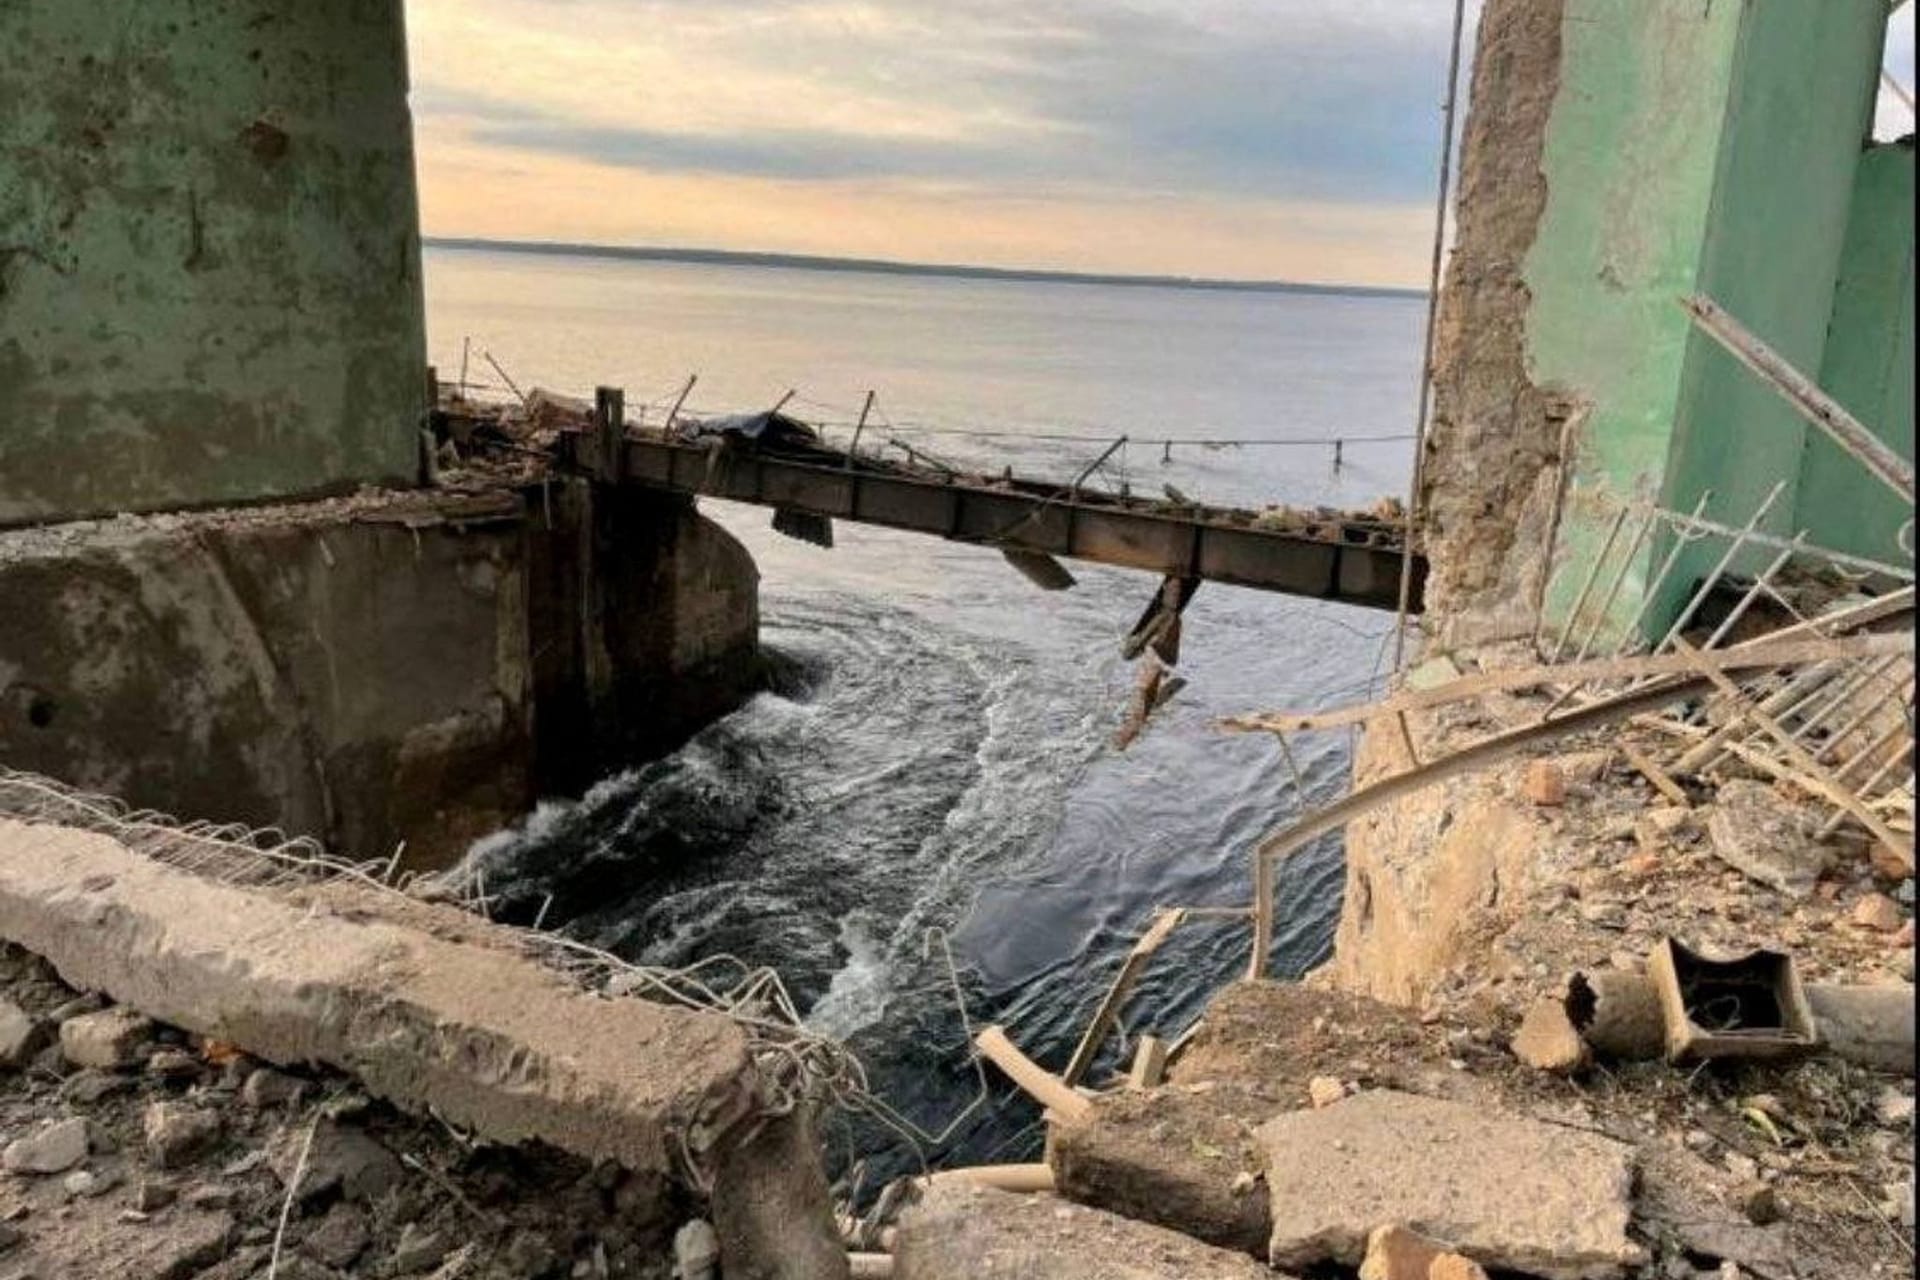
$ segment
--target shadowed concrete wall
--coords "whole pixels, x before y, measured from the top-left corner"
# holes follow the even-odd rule
[[[1870,148],[1859,167],[1825,356],[1819,375],[1821,385],[1889,445],[1911,461],[1914,453],[1915,285],[1914,143],[1910,135],[1905,141]],[[1912,517],[1913,509],[1820,431],[1808,430],[1794,523],[1819,544],[1895,563],[1912,562],[1896,541],[1900,526]]]
[[[744,548],[678,497],[621,495],[597,514],[585,502],[528,507],[509,491],[477,496],[418,490],[289,505],[36,527],[0,534],[0,762],[183,816],[261,825],[317,836],[352,858],[387,858],[404,839],[407,866],[441,866],[548,794],[576,793],[608,769],[668,749],[751,694],[758,681],[756,571]],[[599,545],[608,564],[555,561],[555,549],[585,541]]]
[[[0,524],[342,491],[362,482],[409,483],[424,400],[424,324],[401,0],[334,0],[306,5],[257,0],[12,0],[0,5],[0,520]]]

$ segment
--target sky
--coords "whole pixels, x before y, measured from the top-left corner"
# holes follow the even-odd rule
[[[410,0],[407,9],[423,222],[428,234],[785,252],[1002,266],[1425,286],[1452,0]],[[1912,84],[1912,4],[1895,19],[1891,66]]]

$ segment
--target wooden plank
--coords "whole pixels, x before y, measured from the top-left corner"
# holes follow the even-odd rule
[[[1625,760],[1671,803],[1683,808],[1691,808],[1691,802],[1686,793],[1660,765],[1628,742],[1620,741],[1618,745]]]
[[[1000,1026],[992,1025],[979,1032],[975,1039],[976,1047],[1020,1088],[1043,1105],[1047,1110],[1068,1121],[1078,1123],[1090,1117],[1092,1109],[1088,1100],[1028,1058],[1008,1039]]]
[[[926,1186],[963,1181],[1016,1193],[1052,1192],[1056,1185],[1051,1167],[1045,1163],[1026,1163],[970,1166],[940,1170],[927,1175],[923,1180]]]
[[[1184,910],[1176,908],[1160,911],[1129,952],[1114,980],[1092,1018],[1061,1077],[1068,1086],[1076,1085],[1085,1076],[1139,976],[1152,956],[1185,918]]]

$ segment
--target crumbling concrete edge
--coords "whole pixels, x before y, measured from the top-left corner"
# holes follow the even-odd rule
[[[682,1177],[686,1143],[708,1147],[755,1107],[759,1083],[744,1031],[720,1014],[589,994],[513,947],[440,937],[340,905],[291,901],[284,895],[209,881],[142,856],[104,835],[0,818],[0,936],[47,959],[70,985],[99,991],[173,1025],[228,1042],[270,1062],[323,1064],[350,1072],[372,1093],[413,1112],[429,1111],[497,1142],[541,1140],[580,1156]]]

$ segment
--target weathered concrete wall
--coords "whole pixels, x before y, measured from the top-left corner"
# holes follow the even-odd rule
[[[1676,301],[1694,287],[1713,200],[1715,173],[1742,25],[1752,6],[1578,1],[1565,21],[1567,48],[1544,174],[1553,198],[1525,267],[1534,302],[1528,318],[1528,345],[1534,376],[1562,389],[1583,406],[1573,425],[1556,526],[1526,552],[1550,575],[1545,604],[1556,621],[1570,608],[1622,499],[1660,497],[1676,412],[1689,322]],[[1617,615],[1632,616],[1655,563],[1652,549],[1643,549],[1616,600]]]
[[[441,861],[526,808],[531,792],[531,699],[519,506],[510,498],[488,502],[470,524],[470,508],[423,495],[399,501],[342,500],[288,507],[43,527],[0,535],[0,606],[12,621],[0,632],[0,761],[185,816],[263,824],[319,836],[356,857],[385,857],[402,838],[418,858]]]
[[[601,775],[608,760],[645,758],[670,750],[696,728],[736,707],[759,682],[757,568],[744,547],[721,527],[696,515],[689,498],[631,490],[594,488],[581,480],[556,483],[540,499],[527,536],[536,697],[540,710],[535,725],[543,788],[578,792]]]
[[[1355,819],[1346,831],[1346,885],[1332,959],[1326,970],[1336,987],[1393,1003],[1418,1005],[1456,964],[1487,965],[1491,939],[1503,928],[1503,914],[1528,899],[1540,874],[1542,832],[1536,818],[1487,785],[1485,775],[1468,775],[1425,788]],[[1410,768],[1396,728],[1375,723],[1361,737],[1354,765],[1356,786]]]
[[[1535,384],[1528,371],[1527,330],[1530,289],[1520,273],[1548,200],[1542,157],[1560,76],[1563,0],[1487,0],[1481,17],[1462,147],[1454,245],[1436,317],[1432,422],[1426,445],[1420,503],[1431,568],[1426,587],[1427,616],[1446,640],[1528,628],[1542,572],[1535,549],[1546,543],[1562,426],[1570,407]]]
[[[678,498],[628,498],[590,530],[587,505],[557,504],[552,524],[512,494],[468,495],[422,492],[263,508],[46,526],[0,536],[0,761],[184,816],[266,825],[318,836],[351,857],[386,857],[404,839],[410,865],[442,865],[549,793],[576,792],[612,765],[668,749],[748,696],[758,680],[754,565],[740,546]],[[560,550],[598,537],[600,559],[566,564]]]
[[[1430,550],[1429,619],[1450,644],[1528,633],[1541,606],[1555,622],[1572,605],[1620,500],[1649,497],[1686,508],[1704,485],[1716,489],[1715,514],[1743,520],[1757,489],[1795,473],[1802,435],[1746,374],[1692,333],[1676,299],[1698,289],[1713,293],[1791,357],[1817,368],[1857,153],[1864,133],[1886,7],[1875,0],[1845,0],[1829,5],[1676,5],[1660,0],[1489,0],[1482,17],[1458,195],[1457,246],[1442,295],[1435,374],[1435,412],[1423,487]],[[1616,626],[1637,611],[1660,546],[1643,547],[1612,607]]]
[[[0,7],[0,370],[0,524],[350,490],[359,482],[410,482],[425,403],[423,307],[401,0],[290,5],[269,0],[15,0]]]
[[[1914,449],[1915,285],[1914,151],[1911,139],[1869,149],[1857,172],[1847,237],[1819,381],[1822,386],[1883,440],[1911,461]],[[1912,557],[1898,547],[1897,532],[1914,512],[1820,431],[1807,431],[1794,519],[1795,527],[1809,530],[1815,543],[1895,563],[1909,563]]]

